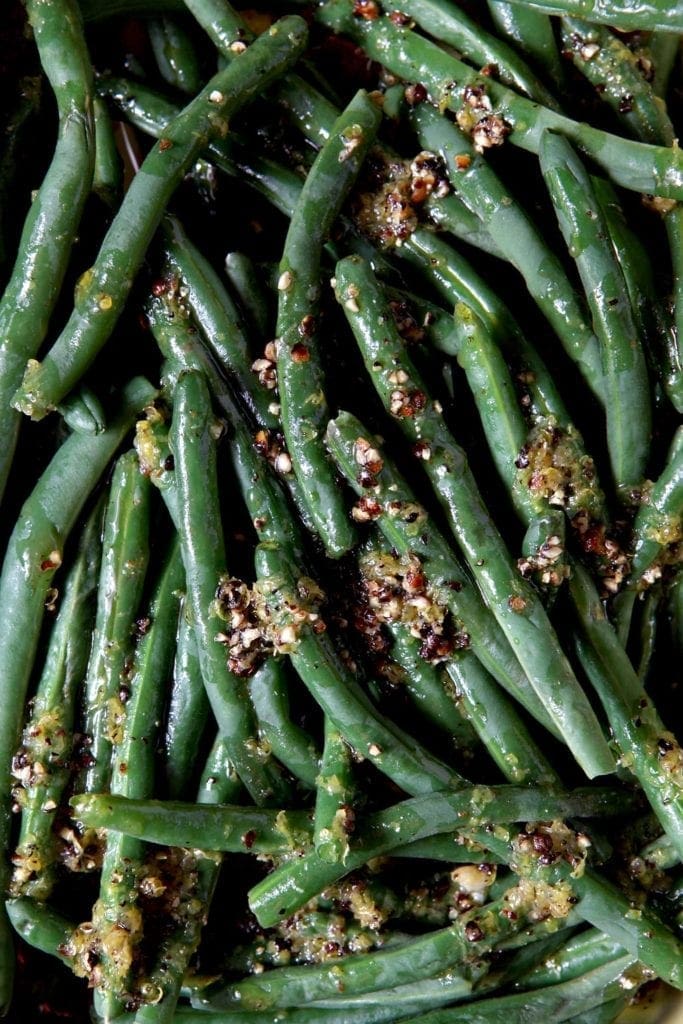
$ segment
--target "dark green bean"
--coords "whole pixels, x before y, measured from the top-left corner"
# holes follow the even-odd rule
[[[75,308],[60,336],[42,362],[30,364],[14,400],[17,408],[38,419],[46,415],[68,392],[85,372],[109,337],[119,317],[135,276],[167,204],[188,168],[214,135],[226,134],[229,116],[260,93],[268,81],[282,73],[299,55],[305,44],[307,34],[305,24],[297,17],[283,18],[266,32],[233,63],[213,77],[204,89],[169,126],[159,145],[153,148],[136,174],[104,240],[94,264],[82,279]]]
[[[149,20],[148,29],[151,46],[162,78],[174,88],[190,96],[196,95],[201,89],[202,81],[197,55],[190,39],[180,23],[171,17],[163,16]]]
[[[314,823],[314,847],[321,860],[344,863],[349,851],[350,820],[353,813],[353,804],[356,791],[356,782],[354,777],[352,752],[337,728],[326,715],[324,725],[324,744],[317,784]]]
[[[151,485],[149,479],[141,474],[136,452],[130,450],[119,458],[113,475],[104,525],[102,562],[99,581],[97,614],[91,652],[84,684],[84,728],[91,741],[89,762],[84,775],[83,785],[86,790],[95,792],[107,790],[111,781],[113,747],[125,716],[124,703],[128,682],[126,669],[133,651],[134,627],[145,579],[149,555],[149,532]]]
[[[569,281],[560,262],[521,205],[516,202],[484,157],[476,152],[468,137],[427,103],[413,107],[412,117],[423,148],[439,152],[443,158],[453,187],[471,210],[477,214],[499,248],[521,274],[530,293],[557,334],[569,356],[576,361],[586,381],[598,398],[602,398],[602,370],[598,342],[590,326],[584,304]]]
[[[198,372],[188,372],[179,377],[174,393],[174,409],[169,441],[175,457],[175,478],[177,491],[178,529],[181,539],[187,583],[188,604],[193,617],[201,669],[205,687],[221,733],[230,745],[230,756],[240,777],[256,802],[260,804],[276,798],[283,784],[276,767],[260,747],[245,680],[235,676],[229,671],[224,648],[214,639],[222,629],[222,622],[214,609],[216,590],[226,566],[217,489],[216,462],[216,441],[213,430],[213,420],[207,386]]]
[[[644,576],[643,583],[651,582],[658,574],[659,561],[665,553],[668,545],[676,545],[683,538],[683,428],[678,429],[667,463],[660,477],[644,494],[634,525],[635,548],[632,566],[632,572],[634,583]]]
[[[202,678],[193,625],[187,609],[186,597],[180,607],[176,637],[173,679],[169,701],[164,741],[165,755],[165,775],[169,799],[181,799],[185,797],[192,783],[197,754],[207,729],[210,709]]]
[[[683,33],[683,8],[678,0],[673,5],[667,0],[650,0],[634,5],[631,0],[510,0],[520,6],[543,11],[550,14],[574,14],[600,23],[605,22],[622,30],[637,30],[641,29],[675,33]]]
[[[292,720],[289,704],[289,689],[283,663],[279,659],[271,658],[251,677],[249,691],[259,724],[259,728],[275,757],[306,787],[312,789],[316,787],[319,757],[313,738]]]
[[[589,176],[568,142],[561,136],[546,132],[541,139],[539,151],[541,166],[565,241],[576,262],[593,318],[594,326],[600,342],[604,375],[603,386],[607,424],[607,438],[613,477],[623,501],[632,501],[631,491],[641,484],[649,451],[651,424],[650,392],[646,366],[623,275],[609,243],[609,233],[592,190]]]
[[[561,738],[562,734],[555,726],[543,703],[532,688],[497,623],[482,601],[468,576],[457,561],[447,540],[428,519],[428,515],[386,454],[359,421],[346,412],[328,424],[327,443],[340,471],[350,486],[361,496],[366,492],[359,475],[361,467],[357,459],[357,442],[362,441],[364,452],[366,442],[379,453],[382,469],[373,479],[373,497],[382,508],[375,522],[388,543],[400,553],[417,555],[423,565],[433,593],[440,604],[449,609],[457,621],[465,623],[473,653],[505,689],[551,732]]]
[[[0,431],[3,441],[0,451],[0,498],[4,490],[18,436],[20,418],[11,406],[12,394],[20,384],[26,362],[35,358],[47,332],[50,318],[59,294],[85,202],[90,191],[95,163],[95,143],[92,69],[83,34],[79,10],[75,0],[62,0],[48,5],[32,0],[27,5],[27,12],[43,68],[55,92],[59,117],[58,139],[53,158],[42,185],[32,203],[24,225],[15,264],[0,304]]]
[[[354,543],[354,532],[323,443],[322,437],[329,414],[324,392],[323,370],[317,349],[321,343],[318,325],[320,314],[320,263],[323,243],[361,169],[362,164],[379,126],[380,110],[361,90],[338,119],[309,172],[292,216],[279,269],[278,289],[277,344],[278,383],[283,428],[294,472],[301,488],[311,518],[330,557],[341,557]]]
[[[472,20],[457,6],[444,0],[403,0],[402,11],[413,19],[429,35],[452,46],[456,51],[465,55],[465,59],[477,68],[494,64],[497,69],[496,77],[506,85],[551,109],[558,109],[557,101],[514,50],[503,41],[488,33],[481,24]]]
[[[53,627],[43,668],[34,698],[30,716],[24,730],[20,757],[27,762],[18,772],[20,791],[14,797],[23,809],[18,846],[12,855],[13,871],[11,890],[14,896],[28,895],[43,900],[49,896],[56,880],[55,865],[57,854],[56,838],[53,832],[54,813],[60,807],[63,794],[69,779],[77,696],[87,669],[89,646],[84,640],[92,631],[95,614],[95,596],[100,564],[103,503],[100,499],[89,517],[80,539],[78,551],[66,581],[57,619]]]
[[[543,70],[551,80],[561,88],[564,84],[564,74],[558,48],[550,18],[542,12],[524,8],[502,0],[488,0],[489,13],[495,27],[529,58],[532,64]]]
[[[252,333],[260,341],[267,341],[270,331],[270,319],[269,298],[264,285],[260,280],[254,263],[246,254],[236,251],[227,253],[225,260],[225,272],[238,297]]]
[[[116,146],[116,142],[109,112],[103,99],[96,94],[93,100],[95,126],[95,161],[93,179],[93,192],[108,206],[114,206],[119,200],[123,186],[122,163]]]
[[[581,660],[605,710],[621,754],[621,761],[638,779],[663,827],[671,839],[679,855],[683,856],[683,754],[673,735],[665,729],[616,635],[606,618],[596,590],[586,571],[575,563],[570,580],[570,588],[579,619],[580,628],[588,642],[578,641]]]

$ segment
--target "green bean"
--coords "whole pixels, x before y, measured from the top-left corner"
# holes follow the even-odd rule
[[[415,1017],[407,1018],[404,1024],[417,1024],[422,1021],[429,1024],[500,1024],[512,1020],[524,1020],[531,1013],[552,1024],[568,1020],[578,1012],[584,1012],[622,994],[625,981],[632,972],[641,984],[647,976],[634,961],[632,956],[623,956],[576,979],[529,993],[521,993],[468,1003],[466,1007],[438,1010]]]
[[[313,738],[292,720],[289,705],[288,683],[282,662],[271,657],[252,677],[249,684],[249,691],[259,724],[259,729],[276,758],[307,788],[315,789],[318,770],[318,755]]]
[[[71,430],[79,432],[95,434],[99,433],[105,428],[105,422],[103,409],[97,397],[87,385],[82,385],[78,390],[71,393],[58,405],[57,410]]]
[[[53,158],[44,180],[32,203],[24,225],[14,267],[0,304],[0,432],[3,438],[0,454],[0,499],[4,490],[18,436],[20,418],[10,406],[12,395],[18,386],[27,360],[34,359],[46,335],[51,314],[57,301],[84,206],[90,191],[95,161],[92,69],[83,34],[79,11],[75,0],[63,0],[47,6],[36,0],[27,4],[28,16],[43,67],[55,94],[59,118],[58,139]]]
[[[283,855],[311,847],[312,837],[312,813],[308,811],[267,810],[258,808],[158,800],[102,794],[84,794],[72,798],[71,805],[74,817],[90,827],[103,828],[147,842],[172,846],[237,853],[249,852],[266,856]]]
[[[46,904],[27,897],[8,900],[6,905],[9,918],[17,934],[32,947],[57,958],[68,967],[72,964],[69,958],[60,948],[68,944],[74,929],[73,923]]]
[[[640,639],[640,647],[637,665],[637,675],[643,685],[645,685],[653,657],[657,632],[658,620],[657,612],[662,596],[659,588],[649,589],[644,599],[641,616]]]
[[[87,23],[99,21],[106,18],[128,15],[154,14],[167,12],[169,10],[181,11],[185,10],[184,0],[110,0],[104,8],[98,0],[79,0],[79,4],[83,18]]]
[[[486,837],[487,846],[493,837],[483,826],[504,821],[549,820],[558,817],[588,817],[619,812],[630,799],[614,790],[588,789],[558,795],[549,790],[501,786],[463,789],[456,793],[438,792],[404,801],[387,810],[368,816],[354,838],[344,865],[323,862],[314,850],[280,866],[250,891],[249,900],[252,910],[263,927],[274,925],[339,878],[376,857],[388,854],[409,843],[452,831],[456,819],[459,834],[474,830]],[[507,847],[501,843],[502,856],[509,858]]]
[[[549,17],[541,12],[523,8],[502,0],[488,0],[488,10],[494,25],[500,33],[512,41],[530,60],[532,64],[542,69],[555,84],[561,87],[564,83],[564,75],[552,23]]]
[[[535,592],[519,575],[483,503],[463,451],[453,439],[406,352],[398,334],[393,332],[381,291],[368,267],[352,256],[340,262],[336,269],[337,293],[363,355],[365,365],[382,400],[412,442],[421,445],[421,461],[446,512],[450,526],[468,562],[480,590],[507,639],[537,696],[542,700],[572,752],[589,777],[613,771],[613,761],[592,708],[580,688]]]
[[[469,720],[506,780],[513,783],[557,784],[558,779],[551,765],[506,697],[483,666],[475,659],[456,655],[448,661],[447,672],[463,704]]]
[[[417,840],[391,851],[391,857],[400,859],[413,858],[441,861],[447,863],[503,863],[502,859],[495,854],[483,849],[473,842],[468,843],[466,837],[457,833],[432,836],[422,840]]]
[[[661,475],[651,488],[644,493],[642,503],[637,513],[634,525],[635,548],[632,565],[632,576],[635,583],[645,576],[643,582],[647,583],[657,576],[659,560],[664,556],[668,545],[678,543],[683,535],[683,429],[679,428],[673,443],[669,458]]]
[[[541,141],[539,152],[541,166],[565,241],[575,259],[593,317],[594,326],[600,342],[604,374],[603,389],[607,422],[607,438],[613,477],[623,500],[631,500],[630,491],[641,483],[648,455],[651,424],[650,398],[647,371],[623,276],[608,240],[609,235],[585,169],[567,141],[546,131]]]
[[[629,0],[510,0],[515,4],[551,14],[574,14],[599,23],[605,22],[622,30],[637,30],[641,29],[677,33],[683,32],[683,8],[677,0],[673,5],[666,0],[651,0],[635,5]]]
[[[176,637],[173,679],[169,702],[164,740],[166,784],[169,798],[180,799],[184,797],[192,783],[197,754],[206,731],[210,709],[202,678],[193,625],[187,609],[187,599],[183,599],[180,609]]]
[[[515,146],[537,153],[545,129],[561,133],[573,141],[618,184],[630,189],[674,199],[683,199],[683,160],[675,151],[661,147],[653,147],[610,134],[540,106],[475,71],[411,29],[395,25],[387,15],[374,20],[357,20],[353,18],[351,5],[345,0],[328,0],[316,15],[326,26],[351,37],[371,59],[379,61],[395,75],[424,86],[433,102],[455,112],[467,107],[464,94],[468,86],[483,88],[493,102],[493,122],[483,123],[483,135],[490,128],[500,141],[509,128],[509,139]]]
[[[149,479],[141,474],[136,452],[130,451],[120,457],[114,471],[104,525],[102,562],[99,581],[96,623],[84,686],[84,729],[90,739],[89,760],[83,779],[84,789],[95,792],[106,790],[110,783],[112,768],[111,760],[114,741],[125,713],[124,704],[129,683],[128,674],[130,657],[132,653],[134,627],[145,579],[149,555],[149,530],[151,487]]]
[[[430,724],[446,732],[451,739],[457,752],[469,756],[476,745],[476,737],[469,719],[469,713],[462,704],[456,692],[443,674],[442,667],[433,665],[420,656],[420,641],[411,635],[407,627],[398,623],[389,623],[388,629],[392,639],[391,656],[404,672],[398,686],[406,688],[412,699],[413,706],[418,709]]]
[[[570,938],[565,945],[526,973],[514,980],[515,989],[539,988],[568,981],[615,959],[623,955],[624,951],[618,942],[594,928],[590,928]]]
[[[182,1008],[177,1010],[173,1019],[174,1024],[283,1024],[283,1020],[290,1024],[392,1024],[397,1020],[405,1019],[405,1015],[397,1018],[395,1005],[385,1006],[375,1004],[355,1009],[344,1007],[337,1009],[324,1009],[317,1006],[311,1009],[288,1009],[285,1017],[282,1010],[242,1011],[231,1009],[224,1012],[212,1012],[208,1022],[205,1010],[186,1009]],[[117,1024],[133,1024],[134,1018],[130,1015],[123,1015],[117,1019]],[[414,1009],[409,1002],[406,1006],[406,1012],[412,1013]]]
[[[683,944],[660,920],[648,907],[643,907],[640,916],[634,918],[629,915],[630,905],[628,899],[609,881],[588,868],[583,876],[572,881],[572,887],[581,902],[577,906],[582,917],[595,927],[618,942],[628,953],[669,983],[679,989],[683,988]]]
[[[87,272],[78,290],[77,303],[66,326],[41,363],[30,364],[15,399],[16,407],[39,420],[62,399],[88,368],[114,328],[139,268],[168,202],[188,168],[213,135],[225,133],[228,119],[296,59],[305,44],[306,30],[301,18],[283,18],[265,33],[232,64],[212,78],[204,89],[169,126],[161,142],[152,149],[132,181],[120,209],[106,235],[94,264]]]
[[[123,710],[119,736],[113,738],[113,767],[111,779],[112,795],[139,799],[150,796],[154,786],[156,763],[155,749],[164,699],[164,684],[172,664],[172,647],[178,615],[179,594],[184,582],[182,561],[177,538],[171,546],[150,607],[150,627],[139,643],[130,680],[130,696]],[[144,845],[118,833],[107,837],[102,867],[99,898],[93,909],[93,924],[97,938],[101,979],[97,984],[103,1014],[107,1020],[120,1011],[120,999],[130,984],[130,964],[108,937],[119,930],[128,933],[129,951],[133,958],[144,928],[137,908],[139,871],[144,857]]]
[[[14,761],[22,789],[14,796],[22,808],[21,828],[17,847],[12,857],[13,871],[11,890],[14,896],[26,895],[45,900],[50,894],[55,882],[56,843],[53,831],[54,813],[59,807],[71,773],[70,765],[77,695],[86,671],[89,649],[83,638],[90,636],[94,621],[95,597],[101,552],[102,501],[99,501],[90,515],[80,539],[78,551],[66,581],[58,615],[52,630],[44,665],[24,732],[21,752]]]
[[[676,866],[680,863],[680,856],[676,851],[671,841],[670,837],[665,834],[652,841],[643,848],[640,855],[641,859],[656,868],[657,870],[666,871]]]
[[[372,443],[379,453],[383,469],[372,479],[373,497],[382,508],[376,522],[386,541],[400,553],[417,555],[423,565],[433,593],[440,604],[449,609],[456,620],[465,623],[472,651],[503,687],[552,733],[561,738],[561,733],[532,688],[494,618],[484,605],[470,578],[458,563],[447,540],[428,519],[426,510],[418,504],[413,493],[377,442]],[[359,421],[347,413],[342,413],[328,425],[327,443],[341,473],[352,488],[361,496],[367,492],[358,474],[361,468],[357,460],[357,442],[372,437]]]
[[[669,79],[674,69],[680,48],[680,41],[675,35],[660,31],[656,31],[651,34],[647,44],[647,51],[652,64],[652,71],[654,75],[653,86],[656,94],[664,98],[668,90]]]
[[[162,78],[175,89],[191,96],[197,95],[201,88],[202,80],[197,56],[190,39],[180,23],[172,18],[163,15],[148,22],[148,33],[154,56]]]
[[[464,781],[459,774],[435,757],[416,741],[381,716],[348,668],[341,662],[327,633],[317,634],[305,626],[288,656],[308,690],[351,747],[373,764],[406,792],[416,794],[461,787]],[[257,576],[266,590],[266,601],[277,621],[287,622],[288,608],[297,606],[297,583],[287,557],[275,544],[260,544],[256,553]]]
[[[314,824],[314,847],[321,860],[343,864],[349,852],[349,838],[353,822],[353,804],[357,788],[353,770],[352,752],[334,723],[325,715],[324,726],[324,744],[317,784]]]
[[[252,34],[246,29],[238,13],[224,0],[185,0],[185,6],[191,13],[206,32],[215,46],[225,59],[231,60],[242,51],[239,43],[251,41]],[[235,43],[239,44],[233,49]]]
[[[665,223],[671,252],[673,272],[674,314],[673,325],[667,325],[664,350],[665,384],[668,396],[678,413],[683,412],[683,326],[683,207],[679,203],[665,215]]]
[[[618,997],[607,1001],[598,1006],[569,1018],[572,1024],[611,1024],[618,1019],[619,1015],[629,1006],[633,999],[633,995],[632,991],[624,992]]]
[[[278,384],[283,428],[292,464],[311,517],[329,555],[338,558],[353,545],[354,533],[322,441],[322,434],[329,415],[325,397],[323,372],[318,351],[320,340],[318,322],[320,315],[320,265],[322,244],[354,183],[379,126],[380,110],[361,90],[340,116],[310,170],[293,213],[279,267],[277,333]]]
[[[144,378],[136,378],[124,388],[121,407],[105,432],[97,436],[73,434],[58,450],[23,506],[8,545],[0,579],[0,615],[4,631],[4,641],[0,648],[0,677],[12,699],[0,702],[0,791],[5,795],[0,810],[0,843],[4,852],[0,865],[0,891],[7,889],[8,875],[7,855],[11,825],[9,802],[11,760],[19,742],[25,695],[38,643],[46,599],[55,572],[61,563],[63,547],[87,499],[116,449],[133,423],[136,411],[155,397],[155,391]],[[10,998],[12,954],[6,920],[3,914],[0,919],[0,1007],[6,1007]]]
[[[267,340],[270,329],[269,297],[253,262],[245,253],[234,251],[227,254],[225,260],[225,272],[239,299],[253,336],[261,340]]]
[[[216,442],[212,432],[213,422],[207,386],[196,371],[180,375],[174,391],[174,409],[169,440],[175,457],[175,475],[179,516],[177,525],[181,540],[187,583],[188,605],[193,618],[203,680],[220,731],[230,745],[230,755],[239,776],[257,804],[261,804],[277,797],[283,784],[274,765],[260,749],[245,680],[237,678],[229,671],[224,650],[215,639],[223,624],[214,610],[215,593],[226,564],[218,501],[216,469]]]
[[[167,218],[165,222],[165,250],[172,269],[180,276],[187,294],[184,298],[216,359],[226,372],[235,379],[238,392],[259,425],[272,430],[279,425],[279,418],[270,411],[272,396],[266,389],[252,387],[254,376],[252,369],[253,356],[250,351],[246,325],[218,275],[188,238],[182,226],[176,218]]]
[[[93,101],[95,128],[95,161],[93,177],[93,192],[108,206],[113,206],[117,203],[122,191],[122,168],[121,159],[117,151],[113,128],[108,110],[105,103],[99,96],[95,95]]]
[[[478,68],[488,65],[495,65],[497,69],[496,77],[506,85],[551,109],[558,109],[557,101],[548,90],[537,78],[519,55],[502,40],[488,33],[481,24],[475,22],[454,4],[441,0],[403,0],[402,12],[414,19],[424,32],[454,48],[458,52],[466,55],[466,60]]]
[[[591,83],[600,86],[600,96],[619,116],[619,120],[631,136],[644,142],[671,147],[675,133],[663,100],[657,96],[643,75],[639,59],[624,42],[603,26],[588,23],[576,17],[566,16],[561,19],[562,40],[565,53],[570,56],[574,64]]]
[[[477,214],[495,242],[506,257],[521,274],[530,293],[556,333],[568,355],[576,362],[586,381],[597,396],[602,397],[602,371],[598,342],[588,322],[584,304],[574,290],[560,262],[522,207],[513,199],[486,159],[478,155],[468,137],[427,103],[413,107],[412,119],[416,127],[421,144],[426,149],[436,151],[443,157],[451,184],[470,209]],[[467,166],[459,171],[461,156]]]
[[[580,628],[587,641],[578,640],[581,660],[604,708],[621,755],[621,763],[632,771],[641,784],[656,815],[672,841],[678,854],[683,856],[683,775],[681,750],[671,733],[667,732],[607,619],[592,581],[584,569],[575,563],[570,580],[570,588],[579,619]]]

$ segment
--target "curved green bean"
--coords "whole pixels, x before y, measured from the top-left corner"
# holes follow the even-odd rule
[[[192,782],[198,751],[207,728],[210,708],[202,678],[193,625],[187,607],[186,597],[181,604],[176,636],[173,678],[169,700],[164,738],[166,787],[170,799],[181,799],[186,795]]]
[[[64,0],[46,5],[37,0],[27,3],[27,11],[42,65],[55,93],[59,118],[58,140],[51,164],[26,218],[13,271],[0,303],[0,431],[3,441],[0,451],[0,499],[4,491],[18,436],[20,418],[11,406],[12,395],[19,385],[27,360],[34,359],[46,335],[51,314],[57,301],[84,206],[90,191],[95,163],[95,129],[93,117],[93,75],[76,0]]]
[[[531,60],[532,65],[542,69],[551,81],[561,87],[564,83],[564,74],[551,20],[546,14],[501,0],[488,0],[487,6],[494,26]]]
[[[190,39],[178,21],[165,15],[151,19],[148,23],[149,38],[161,77],[172,87],[193,97],[201,90],[202,80],[197,55]]]
[[[11,891],[14,896],[29,896],[44,900],[50,895],[56,879],[55,864],[57,857],[56,838],[53,832],[54,814],[61,805],[63,794],[71,774],[70,760],[72,752],[77,696],[87,669],[89,646],[83,641],[92,631],[95,615],[95,599],[102,546],[100,538],[103,504],[101,499],[90,515],[79,541],[79,547],[65,584],[58,615],[52,630],[43,668],[33,701],[30,717],[24,730],[22,747],[14,762],[22,790],[16,798],[22,807],[21,827],[17,847],[12,855],[13,871]]]
[[[277,759],[307,788],[315,789],[319,758],[314,739],[292,720],[289,704],[288,683],[282,662],[278,659],[271,658],[254,674],[249,683],[249,691],[259,724],[259,729]]]
[[[320,315],[320,262],[323,242],[359,172],[379,126],[380,111],[362,90],[339,117],[309,172],[292,216],[279,269],[278,289],[277,344],[278,381],[282,424],[293,468],[313,522],[330,556],[339,557],[353,545],[354,532],[323,443],[322,436],[329,414],[324,392],[323,372],[317,349],[321,343],[318,323]]]
[[[683,5],[677,0],[672,4],[665,0],[645,0],[636,4],[629,0],[510,0],[511,3],[552,14],[572,14],[601,23],[605,22],[622,30],[648,30],[677,33],[683,33]]]
[[[353,803],[356,790],[356,782],[354,777],[352,753],[344,738],[326,715],[324,723],[324,743],[317,783],[314,822],[314,846],[319,857],[324,861],[343,863],[348,855],[350,838],[354,825]]]

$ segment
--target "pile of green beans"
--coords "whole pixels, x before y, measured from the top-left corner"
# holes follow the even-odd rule
[[[378,0],[318,0],[233,9],[226,0],[10,0],[0,81],[0,688],[0,1017],[149,1024],[499,1024],[609,1024],[640,1003],[647,1023],[683,992],[683,722],[676,696],[683,682],[683,173],[682,3],[407,0],[397,9]]]

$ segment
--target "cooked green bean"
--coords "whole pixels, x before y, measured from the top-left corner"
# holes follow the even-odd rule
[[[607,620],[595,588],[587,572],[575,563],[570,580],[570,586],[582,633],[588,640],[579,642],[582,663],[604,707],[621,754],[621,761],[638,779],[663,827],[671,839],[679,855],[683,856],[683,774],[681,749],[672,734],[665,729],[654,706],[645,691],[614,631]]]
[[[92,631],[95,615],[95,597],[102,546],[100,537],[103,506],[101,499],[90,514],[80,539],[78,551],[66,581],[58,615],[52,630],[43,668],[33,701],[30,717],[25,727],[21,752],[14,760],[22,789],[16,798],[22,807],[21,828],[17,847],[12,856],[13,872],[11,891],[14,896],[26,895],[43,900],[49,896],[55,883],[56,839],[52,829],[54,817],[71,774],[70,760],[72,756],[77,697],[87,669],[89,645],[83,641]]]
[[[259,724],[259,728],[275,757],[307,788],[315,789],[319,758],[314,739],[292,720],[289,703],[289,689],[283,663],[279,659],[271,658],[251,677],[249,691]]]
[[[542,171],[553,202],[562,234],[579,271],[600,343],[604,375],[603,386],[607,424],[607,438],[613,477],[623,501],[632,501],[631,491],[641,484],[648,455],[651,426],[650,392],[646,366],[623,275],[609,243],[609,234],[593,192],[589,176],[568,142],[560,136],[546,132],[542,137],[539,150]]]
[[[257,808],[156,800],[104,794],[84,794],[72,798],[71,805],[74,817],[91,827],[102,828],[156,844],[238,853],[250,852],[268,856],[281,855],[310,848],[312,839],[312,813],[308,811],[267,810]]]
[[[683,428],[679,428],[673,443],[669,458],[663,472],[650,489],[645,491],[634,525],[635,548],[632,566],[633,580],[638,581],[645,573],[645,582],[657,576],[658,562],[669,544],[679,544],[683,531]]]
[[[139,799],[149,797],[153,791],[156,771],[156,749],[165,694],[164,683],[171,669],[180,593],[185,579],[179,544],[176,537],[169,551],[150,606],[150,626],[139,642],[130,679],[130,694],[122,711],[118,735],[112,736],[113,758],[110,788],[112,795]],[[140,870],[144,857],[144,845],[137,840],[117,833],[108,833],[104,852],[98,901],[93,908],[92,919],[100,970],[98,974],[99,1005],[106,1020],[121,1012],[121,1000],[129,992],[131,983],[131,964],[144,934],[144,926],[138,906]],[[128,957],[109,936],[118,932],[126,934]]]
[[[390,316],[372,271],[356,257],[350,257],[336,265],[337,294],[360,348],[369,374],[381,399],[420,453],[420,460],[446,512],[450,526],[483,595],[538,697],[543,701],[572,752],[589,777],[613,771],[613,761],[592,708],[580,688],[535,592],[520,576],[483,503],[464,453],[450,434],[438,406],[433,403],[398,334],[391,330]]]
[[[277,797],[283,783],[276,766],[261,750],[245,680],[237,677],[228,669],[225,651],[215,638],[222,628],[222,623],[214,608],[217,587],[226,569],[225,554],[218,501],[216,466],[216,442],[213,430],[213,419],[207,387],[199,372],[188,372],[180,375],[174,391],[174,407],[170,435],[171,447],[175,457],[178,517],[177,527],[180,534],[187,582],[188,605],[192,613],[204,685],[221,733],[229,744],[230,756],[240,778],[258,805]]]
[[[197,56],[190,39],[180,23],[172,18],[163,15],[148,22],[148,29],[151,46],[162,78],[170,85],[181,92],[193,96],[200,91],[202,82]]]
[[[278,289],[277,344],[278,383],[282,423],[294,472],[302,490],[312,520],[330,556],[339,557],[353,545],[354,532],[321,437],[330,414],[325,397],[323,372],[318,351],[321,341],[319,327],[320,307],[320,265],[322,245],[348,193],[356,179],[379,126],[380,111],[362,90],[340,116],[311,168],[292,216],[279,269]]]
[[[324,743],[317,783],[314,824],[314,847],[321,860],[344,863],[349,851],[349,838],[353,828],[353,804],[356,791],[356,781],[354,777],[352,753],[340,732],[326,715],[324,723]]]
[[[426,33],[452,47],[458,52],[466,55],[466,60],[478,68],[495,64],[497,78],[503,83],[551,109],[558,109],[557,101],[514,50],[503,41],[486,32],[480,23],[476,23],[457,6],[444,0],[403,0],[402,12],[414,19]]]
[[[24,897],[7,900],[7,913],[14,929],[21,938],[31,946],[49,955],[58,957],[66,966],[70,966],[70,959],[60,949],[69,942],[74,929],[74,924],[49,906],[31,898]]]
[[[288,654],[298,674],[320,707],[353,749],[368,760],[406,792],[416,794],[459,788],[464,784],[463,778],[454,770],[435,757],[413,738],[385,719],[374,706],[349,669],[342,663],[327,632],[316,633],[305,625]],[[290,615],[288,608],[297,606],[297,581],[285,553],[272,543],[259,545],[256,554],[257,576],[264,590],[264,596],[274,618],[286,628]]]
[[[105,103],[100,96],[95,95],[93,101],[95,125],[95,161],[93,177],[93,192],[108,206],[114,206],[119,199],[122,189],[122,170],[121,159],[118,153],[111,119]]]
[[[64,545],[86,501],[115,451],[132,425],[137,411],[156,396],[153,387],[143,378],[136,378],[123,389],[121,408],[101,435],[73,434],[58,450],[23,506],[9,542],[0,578],[0,615],[4,631],[4,641],[0,648],[0,677],[12,699],[0,702],[0,791],[3,795],[0,810],[0,845],[4,853],[0,864],[0,889],[7,890],[9,867],[6,860],[12,823],[9,804],[11,760],[19,744],[25,697],[38,643],[47,595],[55,573],[62,561]],[[13,955],[6,919],[3,914],[0,918],[0,1007],[6,1007],[10,998]]]
[[[520,6],[543,11],[550,14],[573,14],[598,22],[606,22],[616,26],[622,30],[636,30],[641,29],[677,33],[683,32],[683,8],[678,0],[673,5],[666,0],[650,0],[634,5],[631,0],[510,0]]]
[[[32,0],[27,5],[27,12],[43,68],[54,90],[59,117],[58,139],[53,158],[44,180],[33,201],[24,225],[12,274],[0,302],[0,419],[3,441],[0,452],[0,499],[4,491],[18,436],[20,418],[11,406],[12,395],[19,385],[27,360],[34,359],[46,335],[50,318],[58,298],[85,202],[90,192],[95,164],[95,130],[93,116],[93,75],[76,0],[62,0],[48,5]]]
[[[259,278],[255,265],[247,255],[241,252],[234,251],[227,254],[225,260],[225,272],[238,297],[252,333],[260,341],[264,341],[268,338],[270,321],[269,299],[265,287]]]
[[[488,0],[487,6],[494,26],[530,59],[532,65],[542,69],[557,86],[564,86],[564,74],[551,20],[546,14],[501,0]]]
[[[193,625],[189,618],[186,597],[181,604],[177,628],[173,672],[173,680],[170,693],[164,739],[165,759],[165,776],[169,799],[183,799],[192,785],[198,750],[206,733],[210,709],[202,678]]]
[[[15,406],[35,419],[41,419],[64,397],[85,372],[109,337],[119,317],[135,276],[171,196],[192,162],[206,146],[212,136],[226,133],[228,118],[261,91],[268,81],[280,74],[297,58],[305,44],[307,33],[303,20],[293,16],[276,23],[230,65],[215,75],[201,92],[169,126],[159,144],[153,148],[138,171],[104,240],[94,264],[85,274],[78,290],[77,303],[62,333],[41,362],[29,363],[23,382],[14,399]]]
[[[84,684],[84,729],[90,739],[89,760],[82,783],[86,790],[95,792],[107,790],[111,780],[114,737],[119,734],[125,715],[124,705],[129,684],[128,671],[134,643],[134,630],[149,558],[149,532],[151,485],[148,478],[142,475],[136,453],[130,450],[119,458],[113,475],[104,525],[102,562],[99,581],[97,614],[91,652]]]

